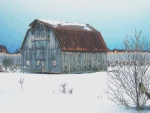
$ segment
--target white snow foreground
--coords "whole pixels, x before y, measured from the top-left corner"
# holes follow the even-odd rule
[[[123,106],[119,106],[113,103],[112,101],[108,100],[106,95],[104,92],[103,88],[104,86],[105,88],[107,75],[106,72],[97,72],[99,73],[81,74],[75,74],[53,75],[32,74],[10,73],[0,73],[0,113],[136,113],[138,112],[134,109],[128,109]],[[66,88],[67,89],[73,88],[73,92],[72,94],[66,93],[67,94],[62,94],[59,89],[61,89],[60,85],[64,83],[67,83]],[[140,112],[141,113],[146,113],[150,112],[149,110],[145,110]],[[21,89],[20,80],[24,80]]]

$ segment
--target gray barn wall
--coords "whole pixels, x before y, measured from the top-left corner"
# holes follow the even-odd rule
[[[28,29],[27,34],[28,35],[26,35],[22,49],[20,52],[21,52],[21,67],[22,71],[28,71],[28,68],[26,64],[27,57],[27,53],[29,42],[28,44],[29,40],[29,32],[30,32]]]
[[[50,44],[49,42],[50,46],[49,48],[48,46],[48,50],[46,51],[48,51],[47,62],[47,66],[46,66],[48,70],[48,72],[53,73],[61,73],[61,64],[60,66],[61,62],[61,56],[60,58],[61,54],[61,51],[55,36],[53,31],[51,29],[50,31]],[[54,60],[56,63],[56,65],[53,65]]]
[[[84,73],[95,72],[105,70],[107,70],[107,53],[105,52],[98,53],[90,52],[62,52],[62,73]]]
[[[61,52],[59,46],[55,37],[53,31],[48,28],[46,28],[46,37],[49,33],[50,37],[50,40],[48,41],[46,41],[46,47],[45,49],[37,48],[35,50],[35,46],[36,46],[34,41],[31,41],[31,38],[34,37],[34,33],[32,36],[31,30],[29,30],[26,36],[24,44],[21,51],[21,63],[22,71],[27,72],[42,72],[56,73],[60,73],[61,71],[61,60],[60,55],[61,57]],[[42,67],[42,62],[44,61],[45,63],[45,68]],[[37,67],[36,63],[38,59],[40,61],[38,66]],[[55,59],[56,63],[56,66],[53,66],[53,62]],[[27,65],[27,60],[31,61],[29,65]]]

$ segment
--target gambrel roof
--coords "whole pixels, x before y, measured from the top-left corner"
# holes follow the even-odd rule
[[[62,51],[91,51],[96,52],[101,51],[105,52],[107,51],[107,47],[101,34],[101,33],[88,24],[74,23],[65,22],[55,21],[50,20],[36,19],[29,25],[31,26],[37,23],[37,22],[41,22],[42,23],[51,29],[55,35],[58,42]]]

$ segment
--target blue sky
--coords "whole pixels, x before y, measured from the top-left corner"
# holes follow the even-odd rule
[[[22,42],[26,32],[29,27],[28,25],[35,19],[46,19],[62,21],[71,22],[88,23],[99,31],[100,31],[105,41],[108,48],[112,49],[121,47],[123,39],[125,38],[126,34],[131,37],[134,36],[135,27],[138,31],[142,31],[142,36],[146,36],[149,42],[150,40],[150,0],[0,0],[0,44],[6,45],[9,51],[12,52],[19,48]]]

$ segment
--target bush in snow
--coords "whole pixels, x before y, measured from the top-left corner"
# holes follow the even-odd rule
[[[60,85],[58,85],[62,88],[58,90],[62,91],[60,92],[63,93],[65,94],[67,91],[67,87],[66,89],[67,83],[63,83]]]
[[[73,94],[73,88],[72,88],[70,89],[69,90],[69,94]]]
[[[62,92],[60,93],[66,94],[68,92],[70,94],[74,93],[73,92],[73,88],[68,89],[67,86],[68,83],[63,83],[59,85],[61,88],[62,89],[58,89]]]
[[[12,59],[4,57],[4,59],[2,61],[3,65],[5,68],[6,70],[8,66],[9,67],[10,67],[14,64]]]
[[[147,50],[150,50],[150,43],[149,45],[143,37],[141,40],[141,32],[138,32],[138,34],[135,30],[135,33],[134,38],[129,39],[127,36],[123,42],[123,43],[126,55],[125,53],[124,57],[120,57],[120,61],[124,61],[125,59],[126,63],[123,63],[117,62],[116,65],[117,66],[111,67],[111,71],[108,71],[108,80],[107,85],[106,92],[110,100],[111,100],[118,104],[128,106],[126,107],[135,106],[138,108],[136,109],[142,108],[144,107],[148,100],[147,96],[146,95],[141,93],[141,91],[139,87],[140,83],[145,84],[143,85],[147,88],[147,92],[150,91],[150,87],[149,89],[150,83],[150,79],[149,70],[148,70],[150,65],[148,62],[150,61]]]

